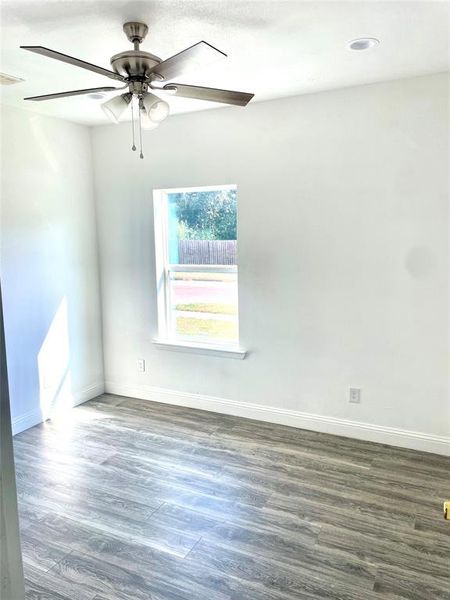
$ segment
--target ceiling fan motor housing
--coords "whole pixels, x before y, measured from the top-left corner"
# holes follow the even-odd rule
[[[127,79],[131,77],[137,77],[145,79],[150,77],[150,73],[151,69],[161,62],[160,58],[148,52],[137,50],[129,50],[117,54],[111,57],[110,61],[112,67],[115,72]]]
[[[126,22],[123,26],[123,30],[130,42],[134,44],[134,50],[129,50],[112,56],[110,60],[113,70],[120,75],[127,79],[137,79],[144,80],[149,78],[151,69],[162,61],[160,58],[150,53],[139,50],[140,43],[144,40],[148,32],[148,27],[145,23],[135,22]]]

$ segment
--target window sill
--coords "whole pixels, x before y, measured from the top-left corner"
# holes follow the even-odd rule
[[[242,360],[247,356],[247,351],[237,347],[216,346],[190,342],[173,341],[158,339],[154,339],[153,344],[157,347],[165,350],[186,352],[196,354],[201,354],[219,357],[238,359]]]

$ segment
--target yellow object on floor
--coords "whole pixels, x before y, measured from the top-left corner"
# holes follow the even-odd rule
[[[450,520],[450,501],[445,501],[444,504],[443,509],[444,507],[444,517],[446,520]]]

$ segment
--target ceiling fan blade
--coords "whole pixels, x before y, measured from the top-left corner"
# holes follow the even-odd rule
[[[110,78],[123,81],[123,77],[120,75],[114,72],[104,68],[70,56],[41,46],[21,46],[21,48],[41,55],[45,56],[92,71]]]
[[[66,97],[86,94],[98,92],[107,92],[124,89],[120,88],[113,87],[107,86],[109,87],[102,87],[70,91],[37,96],[24,98],[24,100],[38,101],[55,99],[60,98]]]
[[[180,84],[174,83],[170,83],[161,88],[164,91],[170,92],[177,96],[202,100],[242,106],[246,106],[251,99],[253,98],[254,94],[242,92],[212,88]]]
[[[160,75],[163,79],[168,80],[185,73],[190,70],[207,65],[219,58],[226,58],[227,55],[206,42],[202,41],[163,61],[154,67],[150,72]]]

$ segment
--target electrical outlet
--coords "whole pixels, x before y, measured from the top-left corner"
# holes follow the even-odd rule
[[[145,372],[145,359],[138,359],[137,363],[138,371],[139,372]]]
[[[361,390],[360,388],[350,387],[349,390],[349,402],[352,403],[360,403],[361,401]]]

